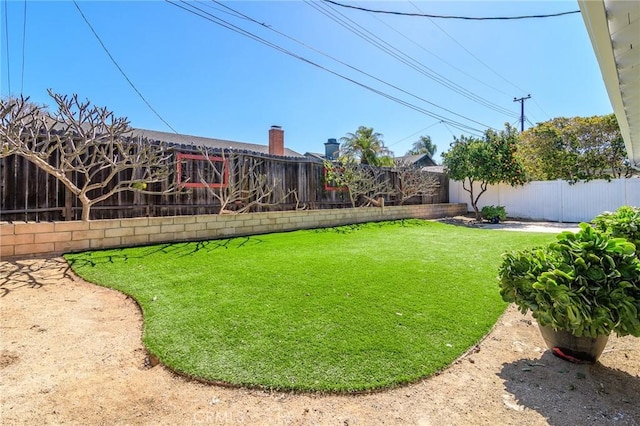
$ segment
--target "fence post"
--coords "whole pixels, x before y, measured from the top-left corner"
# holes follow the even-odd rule
[[[560,215],[559,222],[562,223],[564,222],[564,198],[563,194],[564,188],[564,183],[565,181],[559,179],[557,181],[560,186],[559,192],[560,200]]]
[[[71,221],[74,219],[73,214],[73,210],[72,206],[73,202],[73,195],[69,189],[65,186],[64,185],[65,197],[65,202],[64,211],[63,215],[66,221]],[[70,173],[66,174],[70,175]]]

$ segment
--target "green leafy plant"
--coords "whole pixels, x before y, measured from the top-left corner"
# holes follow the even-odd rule
[[[594,337],[615,332],[620,336],[629,335],[640,336],[640,261],[635,256],[635,246],[623,238],[615,238],[596,230],[586,223],[581,223],[579,233],[565,232],[558,235],[557,241],[546,246],[503,254],[503,261],[499,269],[500,291],[503,300],[515,303],[523,314],[530,310],[540,325],[570,332],[576,336],[587,336]]]
[[[636,246],[636,248],[640,247],[640,207],[622,206],[615,212],[605,212],[597,216],[592,221],[596,229],[606,233],[613,237],[620,237],[625,238]],[[636,255],[640,255],[637,251]]]
[[[506,220],[506,212],[504,206],[498,206],[490,205],[488,206],[484,206],[481,210],[481,215],[483,219],[491,221],[497,224],[501,219],[502,221]]]

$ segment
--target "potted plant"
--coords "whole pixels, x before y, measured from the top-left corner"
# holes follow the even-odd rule
[[[506,220],[506,212],[504,206],[497,206],[491,205],[489,206],[484,206],[481,210],[481,217],[486,220],[492,223],[497,224],[501,219],[502,221]]]
[[[530,310],[540,326],[543,337],[555,354],[569,360],[595,362],[601,353],[611,332],[621,336],[627,335],[640,336],[640,261],[635,255],[635,245],[623,238],[615,238],[596,230],[586,223],[581,223],[579,233],[563,232],[557,236],[557,241],[546,246],[523,250],[504,254],[499,270],[500,293],[504,301],[514,302],[523,314]]]

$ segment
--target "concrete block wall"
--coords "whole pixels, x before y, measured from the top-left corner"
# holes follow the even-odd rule
[[[437,204],[402,206],[389,206],[382,208],[362,208],[271,212],[231,215],[209,215],[97,220],[85,222],[80,221],[60,222],[26,222],[0,223],[0,258],[36,255],[50,255],[98,249],[146,245],[157,243],[204,240],[265,233],[337,226],[363,222],[415,218],[430,219],[457,215],[466,213],[466,203],[456,204]]]

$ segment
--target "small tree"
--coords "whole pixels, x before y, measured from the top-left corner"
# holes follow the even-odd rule
[[[261,171],[264,161],[256,157],[246,156],[233,152],[225,152],[225,150],[215,150],[201,146],[200,151],[205,161],[204,167],[199,168],[197,172],[200,182],[204,184],[208,191],[221,205],[219,214],[235,214],[251,212],[257,208],[275,206],[283,203],[292,194],[297,201],[297,194],[295,190],[289,190],[285,192],[280,189],[280,182],[274,178],[269,179],[266,174]],[[209,184],[212,182],[220,182],[215,187]]]
[[[324,161],[324,165],[326,172],[326,177],[332,184],[332,186],[344,188],[348,193],[352,207],[360,206],[384,206],[384,195],[390,195],[394,193],[391,182],[388,180],[384,170],[378,167],[357,163],[353,158],[345,157],[341,157],[335,162]]]
[[[77,94],[70,97],[55,94],[50,89],[49,93],[58,108],[54,113],[49,113],[42,107],[29,102],[28,98],[3,99],[0,103],[0,134],[2,146],[1,156],[20,155],[60,181],[82,204],[82,221],[90,220],[90,207],[120,192],[131,191],[153,194],[176,192],[171,185],[163,191],[147,191],[148,184],[159,182],[168,182],[172,171],[172,155],[163,144],[149,144],[146,140],[131,137],[131,130],[127,118],[118,118],[105,108],[93,107],[89,101],[79,101]]]
[[[517,131],[507,123],[505,130],[498,132],[491,130],[486,131],[483,139],[462,136],[454,140],[449,151],[443,154],[443,163],[448,175],[451,179],[463,182],[463,189],[469,193],[471,204],[474,210],[477,220],[481,220],[480,210],[477,205],[480,197],[486,191],[489,184],[505,183],[515,186],[524,184],[526,180],[524,169],[515,156],[516,151]],[[479,188],[475,188],[475,183],[479,183]]]
[[[436,194],[440,185],[439,180],[432,175],[411,164],[405,163],[400,163],[393,169],[397,173],[399,185],[396,192],[401,198],[400,204],[404,204],[405,201],[415,196],[432,196]]]

